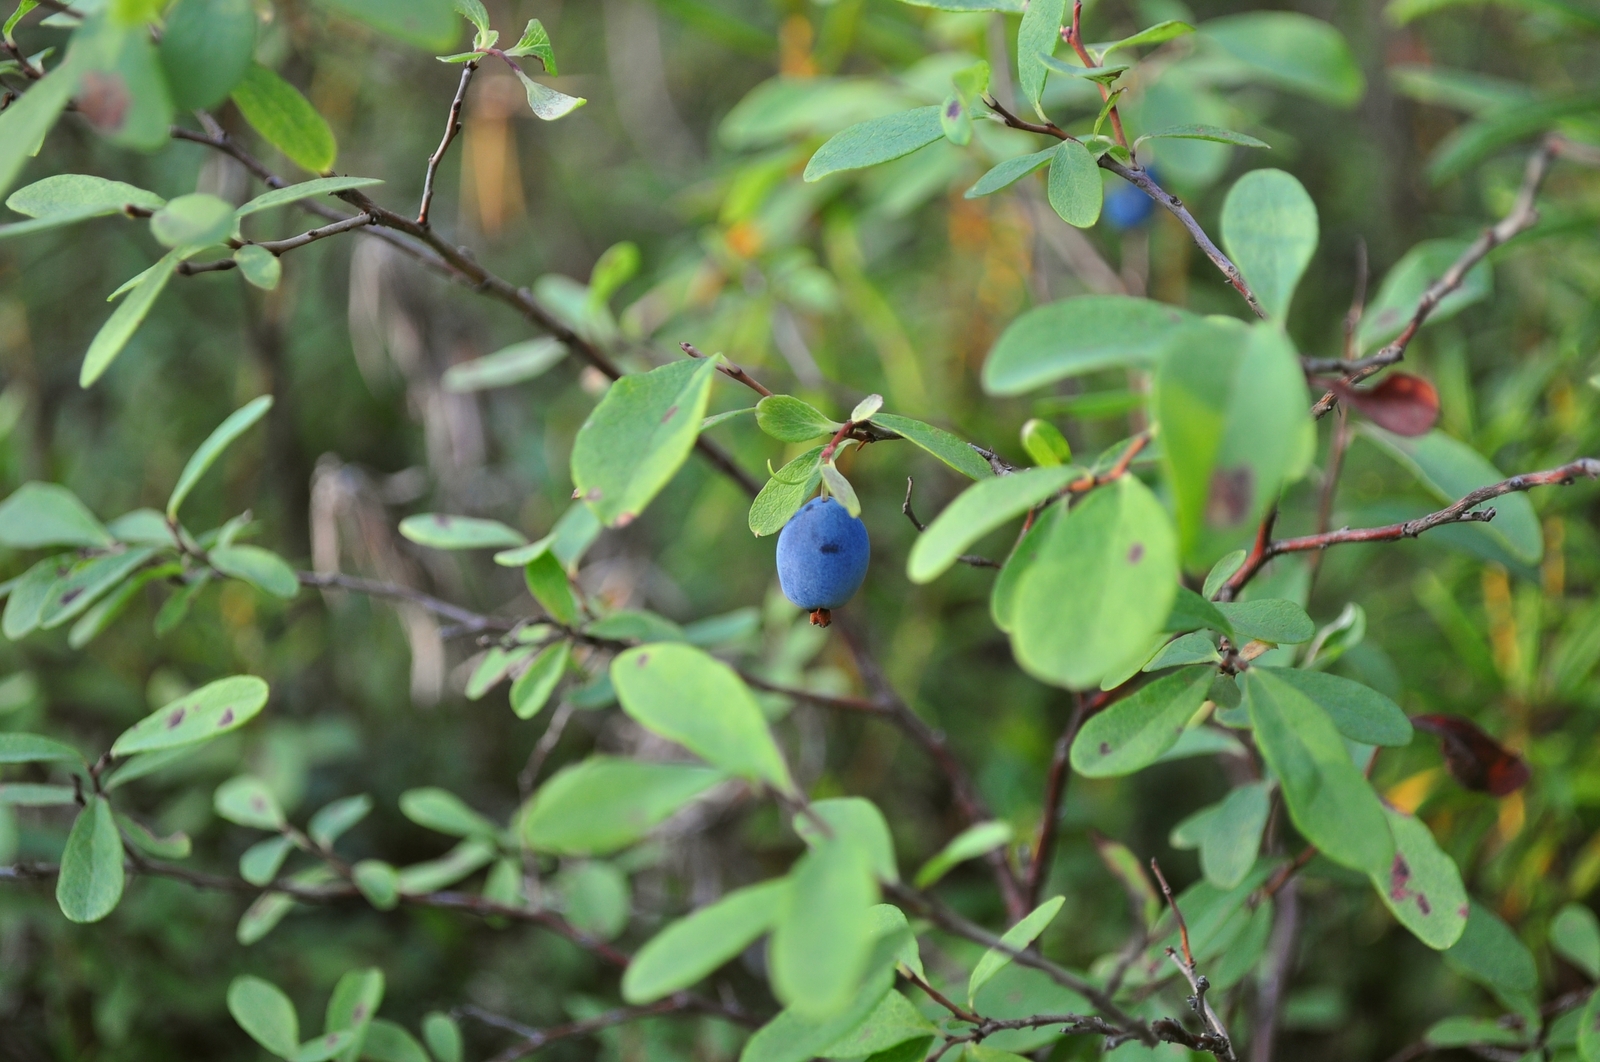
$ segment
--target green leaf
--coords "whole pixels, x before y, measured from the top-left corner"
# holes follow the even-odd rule
[[[553,121],[565,116],[580,107],[586,104],[587,99],[579,97],[573,97],[535,81],[521,70],[514,70],[523,85],[530,108],[536,116],[545,121]]]
[[[1037,152],[1012,158],[1000,163],[989,170],[972,186],[964,194],[964,198],[971,199],[989,195],[1001,190],[1050,163],[1055,154],[1055,148],[1048,148]]]
[[[1394,339],[1409,322],[1427,288],[1441,277],[1468,246],[1467,241],[1440,239],[1424,241],[1413,246],[1387,273],[1376,297],[1366,308],[1360,323],[1359,342],[1362,347],[1373,347]],[[1426,318],[1424,327],[1452,317],[1468,306],[1487,298],[1492,292],[1493,274],[1487,262],[1481,261],[1466,273],[1460,285],[1444,297]]]
[[[1293,686],[1320,706],[1328,715],[1343,736],[1361,744],[1401,747],[1410,743],[1413,733],[1410,720],[1396,703],[1379,692],[1352,680],[1320,671],[1280,668],[1266,668],[1275,676]]]
[[[442,381],[446,390],[459,393],[504,387],[536,378],[561,361],[567,354],[565,343],[550,337],[543,337],[511,345],[487,356],[455,364],[445,372]]]
[[[55,586],[70,573],[74,559],[74,554],[64,554],[39,561],[13,582],[0,625],[6,638],[13,641],[19,640],[38,628],[45,604]]]
[[[1438,1048],[1465,1047],[1471,1045],[1517,1045],[1524,1042],[1524,1036],[1516,1030],[1503,1026],[1495,1019],[1461,1016],[1442,1019],[1426,1030],[1423,1039],[1428,1045]]]
[[[559,684],[566,671],[570,657],[571,644],[563,640],[547,646],[513,683],[510,693],[510,704],[519,719],[531,719],[541,711]]]
[[[817,446],[790,461],[777,471],[762,488],[752,503],[748,517],[748,526],[755,536],[769,535],[779,531],[817,489],[822,477],[820,456],[824,447]]]
[[[80,386],[87,388],[97,381],[127,344],[173,275],[183,253],[174,249],[131,282],[132,286],[127,295],[97,332],[86,353],[79,377]]]
[[[913,881],[918,889],[928,889],[960,863],[981,856],[1008,843],[1012,839],[1013,833],[1010,824],[1000,821],[992,821],[973,825],[964,830],[949,842],[920,868]]]
[[[159,859],[180,860],[188,857],[192,851],[192,841],[186,833],[179,831],[165,837],[159,837],[141,823],[117,812],[115,819],[127,842],[144,853]]]
[[[983,390],[992,395],[1014,396],[1068,378],[1108,368],[1139,368],[1152,364],[1176,329],[1195,318],[1182,309],[1142,298],[1091,295],[1066,299],[1030,309],[1011,322],[990,351],[982,371]]]
[[[859,1027],[873,1013],[892,985],[891,968],[886,964],[882,971],[875,971],[844,1010],[828,1018],[809,1017],[791,1008],[783,1010],[747,1040],[738,1062],[808,1062]]]
[[[1461,938],[1467,919],[1468,897],[1456,864],[1438,845],[1426,824],[1414,817],[1391,807],[1384,808],[1397,849],[1392,864],[1386,872],[1371,872],[1369,876],[1380,897],[1396,918],[1426,945],[1437,950],[1449,948]],[[1596,948],[1600,951],[1600,936],[1596,937]]]
[[[273,189],[253,198],[238,208],[234,213],[236,218],[242,218],[266,210],[320,196],[384,183],[380,178],[345,176],[335,176],[314,179]]]
[[[123,848],[110,805],[103,796],[89,796],[87,806],[79,813],[69,834],[61,859],[56,891],[58,905],[68,920],[77,923],[97,922],[110,914],[120,900],[124,885]]]
[[[527,541],[526,537],[514,529],[494,520],[434,513],[422,513],[401,520],[398,531],[409,540],[429,548],[450,550],[512,547],[524,545]]]
[[[170,248],[196,249],[223,243],[232,235],[235,227],[234,206],[227,201],[205,193],[193,193],[176,197],[155,213],[150,220],[151,231],[157,241]]]
[[[1261,753],[1280,781],[1285,804],[1296,828],[1332,862],[1368,873],[1388,874],[1396,850],[1381,802],[1352,760],[1341,735],[1323,710],[1291,684],[1263,669],[1253,668],[1244,674],[1244,699]]]
[[[275,553],[260,547],[251,545],[236,545],[212,549],[207,555],[212,567],[224,575],[244,580],[264,592],[283,599],[291,599],[299,593],[300,584],[294,570]]]
[[[1184,635],[1169,642],[1149,661],[1142,666],[1142,672],[1152,672],[1172,667],[1198,663],[1220,663],[1221,657],[1210,636],[1201,631]]]
[[[1014,654],[1024,669],[1039,679],[1078,690],[1097,686],[1106,675],[1144,661],[1171,608],[1178,582],[1176,538],[1165,510],[1149,489],[1130,475],[1090,493],[1055,524],[1017,588],[1010,631]]]
[[[843,425],[828,418],[806,402],[788,395],[771,395],[762,398],[755,407],[758,425],[765,434],[784,442],[800,443],[835,434]]]
[[[1099,218],[1102,203],[1103,185],[1095,159],[1081,142],[1067,139],[1056,148],[1050,164],[1047,186],[1047,197],[1051,206],[1062,219],[1075,227],[1086,228],[1093,226]]]
[[[1550,926],[1550,943],[1553,951],[1592,979],[1600,978],[1600,922],[1589,908],[1576,903],[1567,903],[1558,911]]]
[[[180,507],[199,480],[227,447],[264,416],[272,408],[273,400],[272,395],[262,395],[231,413],[207,438],[193,454],[185,465],[167,503],[166,514],[169,520],[175,520]]]
[[[1088,777],[1107,777],[1129,774],[1147,767],[1173,746],[1206,697],[1215,670],[1207,667],[1186,667],[1172,674],[1160,677],[1117,701],[1085,722],[1071,746],[1072,768]]]
[[[168,704],[125,731],[112,745],[111,754],[117,756],[174,748],[207,740],[242,726],[257,715],[266,704],[269,692],[267,683],[253,676],[236,676],[212,682]]]
[[[695,798],[726,778],[721,771],[685,765],[637,762],[596,755],[561,770],[535,793],[521,819],[522,839],[536,851],[568,855],[603,855],[630,846]]]
[[[1257,782],[1235,788],[1223,801],[1189,816],[1172,829],[1171,844],[1180,849],[1199,848],[1202,871],[1206,880],[1222,889],[1231,889],[1244,880],[1256,861],[1270,808],[1270,783]]]
[[[1457,127],[1435,150],[1427,168],[1427,174],[1432,183],[1438,184],[1464,173],[1497,152],[1567,120],[1590,114],[1600,105],[1600,96],[1586,92],[1518,103],[1494,110],[1477,119]]]
[[[814,182],[834,173],[879,165],[903,157],[944,137],[940,106],[933,105],[871,119],[851,126],[831,137],[811,158],[804,171],[803,178],[806,182]],[[1062,0],[1044,0],[1058,5]]]
[[[258,977],[243,975],[232,980],[227,993],[227,1005],[230,1013],[241,1028],[266,1050],[282,1058],[289,1058],[299,1049],[298,1020],[290,999],[273,984]]]
[[[494,838],[499,832],[499,827],[468,806],[456,795],[439,787],[423,787],[407,790],[400,795],[399,806],[403,814],[413,822],[426,828],[454,836]]]
[[[605,941],[615,940],[628,927],[632,897],[628,879],[622,871],[612,864],[598,861],[585,861],[566,865],[551,881],[567,920],[580,930]]]
[[[29,783],[0,783],[0,805],[35,807],[72,805],[76,803],[77,791],[73,786]]]
[[[1253,532],[1266,509],[1277,502],[1281,487],[1302,474],[1316,445],[1303,371],[1292,345],[1279,330],[1268,325],[1246,326],[1232,319],[1210,318],[1174,332],[1156,375],[1152,407],[1161,430],[1163,464],[1173,489],[1179,536],[1186,565],[1203,567]]]
[[[214,792],[213,807],[219,816],[238,825],[265,830],[280,830],[287,823],[284,813],[266,783],[250,775],[240,775],[225,782]]]
[[[1594,991],[1590,996],[1583,1008],[1579,1019],[1577,1040],[1578,1054],[1582,1062],[1594,1062],[1600,1058],[1600,991]]]
[[[75,748],[62,742],[38,735],[15,732],[0,732],[0,764],[11,764],[37,762],[82,762],[83,758]]]
[[[893,990],[882,997],[870,1015],[851,1031],[823,1049],[823,1058],[869,1058],[875,1062],[884,1062],[904,1058],[917,1062],[926,1056],[926,1045],[939,1031],[938,1027],[921,1013],[905,996]],[[901,1047],[916,1048],[912,1053],[903,1055],[892,1050]]]
[[[337,839],[367,816],[373,807],[373,800],[366,793],[333,801],[322,807],[311,817],[307,831],[313,841],[322,847],[332,847]]]
[[[558,73],[551,40],[540,20],[535,18],[528,22],[516,46],[506,50],[506,54],[515,57],[534,55],[539,59],[546,74],[554,75]]]
[[[1040,467],[1056,467],[1064,465],[1071,461],[1072,455],[1070,444],[1058,429],[1048,421],[1032,418],[1023,424],[1020,434],[1021,441],[1030,458]]]
[[[545,552],[528,562],[524,569],[525,582],[532,596],[554,620],[569,627],[577,626],[581,619],[581,611],[565,569],[553,553]]]
[[[236,940],[241,944],[247,946],[260,940],[270,933],[295,906],[295,902],[284,893],[264,892],[255,899],[241,916],[236,928]]]
[[[838,469],[834,462],[830,460],[821,465],[822,482],[825,494],[834,498],[846,509],[850,516],[859,518],[861,510],[859,499],[853,487]]]
[[[1106,44],[1090,45],[1087,50],[1101,61],[1113,51],[1133,47],[1144,47],[1169,41],[1195,32],[1195,28],[1188,23],[1174,20],[1163,20],[1128,37]]]
[[[367,859],[356,863],[352,869],[353,882],[371,905],[378,910],[391,910],[398,904],[400,885],[399,874],[392,865],[375,859]]]
[[[966,489],[930,523],[916,541],[908,558],[907,573],[913,583],[927,583],[944,573],[968,547],[988,533],[1043,502],[1084,473],[1071,465],[1024,470],[1010,475],[983,479]]]
[[[1475,489],[1507,478],[1492,464],[1470,446],[1438,430],[1413,438],[1399,437],[1363,421],[1358,429],[1397,460],[1440,502],[1452,503]],[[1467,525],[1472,533],[1487,536],[1521,562],[1534,566],[1542,559],[1544,550],[1542,528],[1526,493],[1511,493],[1492,500],[1496,515],[1492,522]]]
[[[232,256],[245,280],[253,286],[265,290],[274,290],[281,280],[282,268],[280,259],[262,247],[252,244],[237,249]]]
[[[384,1019],[374,1018],[367,1027],[361,1048],[361,1056],[374,1062],[432,1062],[421,1045],[404,1027]]]
[[[264,138],[292,161],[309,171],[320,173],[331,168],[336,158],[337,146],[332,132],[326,122],[299,91],[276,74],[259,64],[253,64],[231,92],[231,98],[247,122]]]
[[[362,1038],[367,1027],[382,1001],[386,981],[381,970],[376,968],[349,971],[342,975],[336,984],[325,1010],[324,1035],[350,1030],[358,1041]],[[354,1051],[348,1057],[349,1062],[354,1062]]]
[[[891,834],[882,813],[870,800],[858,797],[821,799],[810,804],[811,813],[829,827],[835,836],[849,835],[854,843],[870,854],[874,874],[879,881],[898,882],[899,877]],[[819,827],[808,815],[796,814],[791,822],[796,832],[808,845],[815,847],[828,840]]]
[[[285,860],[294,847],[293,841],[287,836],[275,836],[254,844],[240,855],[239,866],[240,877],[257,887],[268,885],[276,878]]]
[[[67,173],[49,176],[15,191],[5,201],[7,207],[16,212],[41,221],[56,219],[75,220],[91,217],[122,213],[130,206],[153,211],[161,209],[167,201],[155,193],[129,184],[92,175]]]
[[[462,1062],[463,1058],[462,1036],[454,1019],[448,1015],[440,1012],[431,1012],[423,1018],[422,1029],[425,1043],[437,1062]]]
[[[38,148],[73,95],[84,64],[70,59],[48,73],[0,114],[0,193],[9,190],[16,177]]]
[[[753,781],[765,783],[786,794],[795,793],[793,781],[758,704],[744,682],[732,668],[695,647],[680,643],[661,643],[629,649],[615,658],[610,667],[611,678],[624,711],[647,729],[681,745],[721,770]]]
[[[494,860],[497,852],[494,844],[481,838],[469,838],[461,842],[442,857],[405,867],[398,872],[396,883],[399,893],[406,895],[420,895],[440,890],[455,884]]]
[[[602,638],[643,643],[666,641],[687,641],[682,627],[654,613],[642,610],[621,610],[587,625],[583,633]]]
[[[683,464],[693,446],[704,415],[716,366],[711,359],[678,361],[645,373],[626,376],[614,383],[577,433],[571,460],[572,477],[579,495],[607,526],[624,526],[636,518]]]
[[[53,546],[104,548],[114,544],[114,538],[73,492],[57,484],[32,481],[15,490],[0,506],[0,544],[12,549],[30,549]]]
[[[1135,142],[1136,146],[1146,140],[1166,138],[1175,139],[1190,139],[1217,142],[1252,148],[1267,149],[1271,147],[1265,142],[1242,133],[1215,126],[1202,124],[1186,124],[1166,128],[1139,136]]]
[[[873,918],[869,911],[878,899],[872,852],[854,835],[843,833],[816,845],[799,859],[789,874],[789,887],[780,899],[779,911],[769,944],[768,963],[774,993],[787,1007],[803,1017],[827,1018],[845,1011],[856,997],[873,948]]]
[[[950,11],[968,12],[985,11],[994,11],[1020,15],[1025,9],[1025,0],[900,0],[911,6]]]
[[[1225,555],[1214,564],[1208,573],[1204,582],[1201,596],[1208,601],[1212,599],[1226,582],[1230,578],[1241,568],[1247,556],[1247,551],[1240,549]]]
[[[76,564],[65,577],[54,582],[45,597],[39,613],[39,629],[54,629],[87,610],[93,603],[147,562],[157,551],[152,547],[137,547],[123,552],[92,557]]]
[[[1365,88],[1364,78],[1342,35],[1330,24],[1299,13],[1261,11],[1209,20],[1199,27],[1200,38],[1222,50],[1269,84],[1340,107],[1349,107],[1359,100]]]
[[[1052,54],[1060,39],[1060,31],[1066,11],[1066,0],[1032,0],[1024,12],[1020,23],[1016,40],[1017,76],[1022,98],[1029,102],[1040,116],[1044,117],[1040,103],[1048,72],[1043,60]]]
[[[158,53],[173,104],[180,110],[211,109],[221,104],[250,67],[256,43],[257,16],[251,0],[183,0],[170,11],[163,24]]]
[[[1465,926],[1458,940],[1443,953],[1444,961],[1455,971],[1488,989],[1510,1008],[1523,1011],[1533,1007],[1538,989],[1538,975],[1534,957],[1514,931],[1485,903],[1471,897]],[[1580,1028],[1580,1046],[1584,1039],[1583,1030],[1594,1033],[1594,1021],[1585,1021]]]
[[[1215,607],[1228,621],[1233,630],[1240,639],[1254,639],[1278,645],[1303,643],[1310,640],[1315,632],[1315,625],[1300,606],[1291,601],[1279,599],[1261,599],[1244,602],[1231,602],[1217,603]]]
[[[302,1043],[289,1058],[288,1062],[325,1062],[339,1055],[356,1043],[357,1033],[348,1030],[335,1033],[327,1033]]]
[[[1222,242],[1270,317],[1286,318],[1296,286],[1315,251],[1320,233],[1316,206],[1298,180],[1282,170],[1262,169],[1248,172],[1234,184],[1224,202],[1221,219]]]
[[[320,5],[403,42],[433,51],[447,49],[457,38],[457,25],[451,0],[318,0]]]
[[[1059,895],[1045,901],[1007,930],[1001,937],[1001,942],[1018,951],[1026,949],[1044,930],[1059,912],[1066,898]],[[974,1004],[979,991],[998,972],[1013,961],[1011,954],[991,947],[980,959],[970,975],[968,987],[968,1004]]]
[[[974,480],[987,479],[995,474],[986,459],[976,452],[969,443],[955,435],[937,427],[909,418],[893,414],[877,413],[870,420],[873,425],[891,431],[937,458],[951,468]]]

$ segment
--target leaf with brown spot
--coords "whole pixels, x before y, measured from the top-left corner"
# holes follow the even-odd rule
[[[207,740],[243,725],[258,714],[267,702],[269,690],[265,681],[253,676],[236,676],[213,682],[174,701],[148,716],[123,733],[112,746],[112,756],[126,756],[135,753],[175,748]]]

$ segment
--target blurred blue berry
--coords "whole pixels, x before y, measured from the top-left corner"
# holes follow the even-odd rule
[[[859,589],[865,577],[870,557],[870,544],[865,525],[832,498],[817,497],[806,503],[784,527],[778,538],[776,558],[781,587],[786,597],[795,605],[813,613],[812,622],[822,626],[828,625],[828,611],[843,606]]]
[[[1155,203],[1146,193],[1136,186],[1126,181],[1117,181],[1104,197],[1102,215],[1115,230],[1124,231],[1145,223],[1154,213]],[[1159,183],[1159,177],[1153,168],[1149,171],[1152,178]]]

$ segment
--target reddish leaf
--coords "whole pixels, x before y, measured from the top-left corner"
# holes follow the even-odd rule
[[[1411,716],[1413,725],[1438,736],[1447,768],[1455,779],[1466,788],[1500,797],[1509,795],[1524,786],[1530,779],[1529,767],[1519,754],[1506,748],[1470,720],[1458,716],[1437,714]]]
[[[1439,416],[1439,399],[1435,387],[1426,379],[1406,373],[1393,373],[1371,389],[1360,389],[1335,380],[1330,386],[1337,398],[1349,408],[1359,411],[1381,427],[1402,436],[1420,436],[1432,429]]]

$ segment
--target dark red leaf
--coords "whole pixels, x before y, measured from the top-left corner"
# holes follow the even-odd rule
[[[1403,436],[1420,436],[1432,429],[1439,416],[1439,399],[1435,387],[1426,379],[1406,373],[1393,373],[1371,389],[1360,389],[1335,380],[1330,386],[1340,402],[1366,416],[1381,427]]]
[[[1499,797],[1507,796],[1524,786],[1530,779],[1529,767],[1519,754],[1506,748],[1471,721],[1463,717],[1439,714],[1411,716],[1412,725],[1438,736],[1447,768],[1455,779],[1465,788]]]

